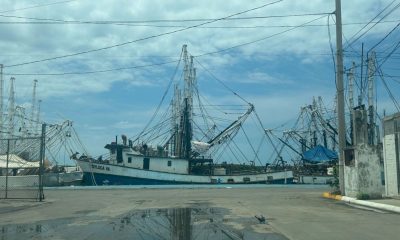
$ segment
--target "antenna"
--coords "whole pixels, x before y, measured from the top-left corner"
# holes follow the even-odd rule
[[[8,131],[9,136],[7,137],[12,138],[14,134],[14,120],[15,102],[15,98],[14,83],[15,79],[16,78],[12,77],[10,79],[10,85],[9,102],[8,111],[8,115],[9,133]]]

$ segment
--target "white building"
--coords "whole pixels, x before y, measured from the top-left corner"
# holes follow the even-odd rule
[[[400,137],[400,112],[395,114],[384,118],[383,123],[383,129],[384,133],[383,144],[384,161],[385,181],[385,194],[388,196],[400,196],[400,145],[399,141]]]

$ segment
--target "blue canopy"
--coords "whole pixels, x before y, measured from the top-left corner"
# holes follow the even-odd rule
[[[321,145],[317,145],[317,146],[307,151],[303,152],[302,156],[304,160],[312,162],[323,162],[336,160],[339,158],[338,157],[337,153],[322,146]]]

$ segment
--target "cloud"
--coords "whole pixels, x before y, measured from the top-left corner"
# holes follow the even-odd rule
[[[175,71],[176,63],[150,67],[90,74],[71,74],[48,76],[19,76],[11,74],[24,73],[74,73],[155,64],[179,59],[182,44],[187,44],[189,53],[195,55],[207,54],[196,58],[206,69],[196,63],[200,88],[211,100],[225,104],[243,102],[236,98],[212,77],[207,70],[234,91],[256,105],[257,111],[268,124],[277,124],[296,115],[299,106],[311,101],[313,95],[320,95],[330,100],[335,91],[333,63],[330,54],[327,20],[327,16],[313,22],[313,26],[292,28],[315,19],[320,16],[302,16],[233,20],[223,20],[183,31],[152,38],[156,35],[164,34],[204,22],[131,22],[141,20],[172,19],[197,19],[220,18],[268,3],[263,0],[251,1],[233,0],[228,3],[223,0],[186,1],[182,0],[155,0],[121,1],[100,0],[96,1],[76,1],[44,7],[4,13],[23,17],[57,19],[77,21],[131,21],[123,24],[0,24],[0,62],[6,66],[81,52],[136,40],[140,41],[96,52],[32,64],[4,68],[5,92],[8,92],[8,78],[16,76],[17,102],[31,102],[33,79],[38,79],[38,98],[43,100],[43,117],[54,120],[57,112],[75,121],[85,139],[93,146],[93,134],[96,129],[96,143],[109,138],[124,128],[131,130],[144,125],[151,115]],[[392,0],[366,1],[342,1],[344,44],[364,25],[351,23],[366,23]],[[317,0],[308,1],[304,0],[290,1],[286,0],[236,17],[271,16],[310,13],[333,13],[335,1]],[[367,50],[398,23],[388,21],[373,28],[352,47],[351,51],[360,49],[359,43],[364,42]],[[4,0],[1,8],[5,10],[22,8],[33,5],[32,1],[18,1]],[[26,21],[22,19],[0,17],[0,21]],[[174,80],[181,79],[182,62]],[[387,20],[395,20],[399,10],[396,10]],[[360,60],[354,52],[355,58],[347,57],[345,61]],[[330,27],[333,40],[335,36],[335,27]],[[390,46],[390,38],[384,46]],[[256,41],[252,44],[243,44]],[[7,94],[2,98],[7,99]]]

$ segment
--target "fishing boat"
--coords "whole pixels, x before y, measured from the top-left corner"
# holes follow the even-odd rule
[[[143,131],[133,138],[128,138],[124,135],[105,145],[108,152],[107,157],[100,156],[96,158],[84,155],[73,154],[70,158],[75,160],[84,173],[83,182],[88,185],[117,185],[158,184],[226,184],[263,183],[290,183],[293,179],[293,173],[289,171],[282,171],[274,172],[270,171],[264,166],[255,166],[254,162],[251,164],[215,163],[211,153],[215,153],[214,148],[225,146],[235,137],[249,115],[254,112],[254,105],[247,103],[247,109],[233,121],[220,128],[215,123],[211,123],[206,117],[200,117],[208,113],[200,104],[201,98],[198,92],[196,73],[194,66],[193,57],[188,54],[186,45],[182,47],[181,57],[179,63],[183,60],[183,94],[179,85],[175,83],[172,99],[165,114],[161,115],[159,123],[152,124],[158,113],[155,113]],[[196,119],[202,119],[201,124],[195,122]],[[196,108],[200,113],[194,113]],[[168,87],[172,85],[172,80]]]

